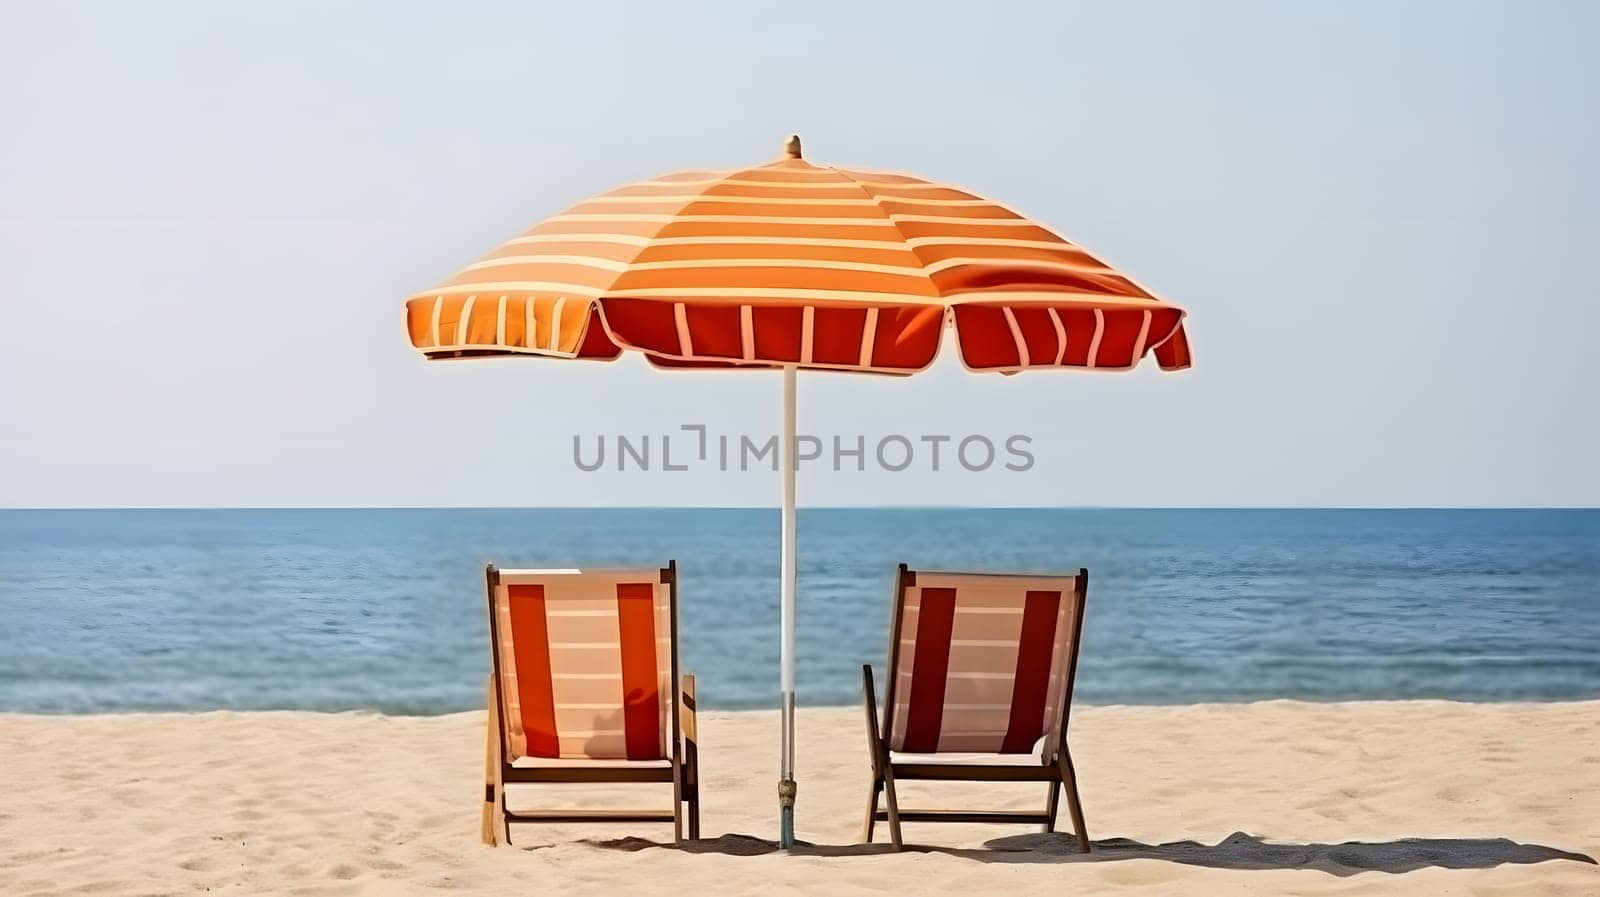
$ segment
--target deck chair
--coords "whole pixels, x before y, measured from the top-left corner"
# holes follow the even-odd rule
[[[486,569],[492,665],[489,681],[482,839],[486,844],[509,843],[511,822],[673,822],[675,843],[681,842],[686,822],[690,839],[699,837],[699,782],[693,676],[679,677],[676,570],[674,561],[664,568],[635,570],[501,570],[490,564]],[[505,786],[528,783],[671,783],[672,810],[555,809],[513,812],[507,808]]]
[[[863,689],[873,778],[862,839],[871,843],[875,821],[886,820],[895,849],[902,847],[901,822],[1041,823],[1046,831],[1054,831],[1060,793],[1064,789],[1079,849],[1090,850],[1066,734],[1077,660],[1088,575],[1014,575],[914,572],[900,565],[895,583],[887,677],[880,730],[872,666],[863,666]],[[1049,783],[1048,801],[1041,812],[900,809],[895,783],[909,780]],[[877,809],[882,794],[887,809]]]

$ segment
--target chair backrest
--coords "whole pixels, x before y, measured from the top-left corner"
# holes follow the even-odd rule
[[[885,697],[884,726],[892,751],[912,753],[1030,753],[1044,737],[1043,757],[1054,759],[1070,705],[1087,584],[1087,570],[1074,575],[1024,575],[914,572],[902,566],[897,582],[890,648],[890,676]]]
[[[678,663],[675,564],[666,568],[590,570],[487,570],[493,663],[498,684],[507,762],[521,757],[656,760],[669,757],[669,745],[676,744]]]

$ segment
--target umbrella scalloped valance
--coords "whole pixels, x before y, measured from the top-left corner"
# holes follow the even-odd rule
[[[901,375],[923,370],[936,358],[947,323],[954,329],[963,365],[973,370],[1008,372],[1053,368],[1126,370],[1150,354],[1168,371],[1190,366],[1183,312],[1044,226],[969,191],[903,174],[815,166],[801,158],[797,139],[791,139],[785,157],[768,164],[735,171],[683,171],[614,189],[542,222],[405,304],[410,341],[433,359],[506,355],[610,360],[633,348],[659,366],[839,369]]]

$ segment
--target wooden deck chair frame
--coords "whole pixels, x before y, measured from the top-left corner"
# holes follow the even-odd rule
[[[622,768],[602,765],[586,768],[579,764],[538,768],[514,767],[508,760],[498,683],[500,679],[499,637],[495,598],[500,572],[492,563],[486,567],[490,645],[493,670],[488,679],[484,802],[481,815],[481,838],[486,845],[511,844],[510,825],[513,821],[559,823],[624,822],[673,822],[675,845],[682,842],[685,826],[690,839],[700,838],[700,796],[694,675],[680,674],[679,653],[676,562],[672,561],[659,571],[660,582],[668,586],[671,642],[671,681],[678,686],[670,710],[670,763],[668,767]],[[506,784],[547,783],[653,783],[672,783],[674,809],[557,809],[515,813],[506,806]]]
[[[871,843],[876,820],[887,821],[894,849],[903,848],[901,822],[1040,823],[1046,833],[1055,830],[1060,793],[1064,790],[1079,849],[1086,854],[1091,849],[1066,736],[1081,636],[1082,622],[1089,572],[1081,568],[1076,574],[1074,626],[1064,668],[1065,679],[1058,729],[1045,735],[1055,741],[1054,759],[1037,765],[1011,763],[902,762],[891,760],[889,733],[893,732],[903,612],[906,590],[916,585],[917,573],[900,564],[894,588],[888,668],[880,731],[872,666],[862,666],[867,732],[873,777],[861,840]],[[1044,811],[1036,813],[1009,811],[900,809],[895,782],[909,780],[1005,782],[1047,782],[1049,790]],[[885,809],[879,810],[880,794],[885,799]]]

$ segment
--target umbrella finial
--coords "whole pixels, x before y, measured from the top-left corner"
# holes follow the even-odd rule
[[[801,137],[797,134],[790,134],[787,138],[784,145],[784,150],[787,157],[793,159],[802,159]]]

